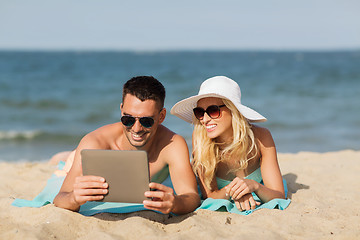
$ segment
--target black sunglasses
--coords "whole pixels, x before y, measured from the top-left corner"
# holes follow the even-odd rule
[[[204,116],[205,112],[206,112],[209,117],[213,119],[219,118],[221,115],[220,108],[225,106],[227,105],[211,105],[206,108],[206,110],[200,107],[197,107],[193,109],[194,114],[197,119],[202,120]]]
[[[125,115],[121,117],[121,121],[123,125],[127,127],[131,127],[135,124],[136,120],[137,119],[138,119],[141,125],[145,128],[150,128],[152,127],[154,123],[154,119],[151,117],[135,117],[127,115]]]

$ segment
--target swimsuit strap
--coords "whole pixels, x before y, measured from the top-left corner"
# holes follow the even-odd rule
[[[246,175],[245,179],[249,179],[254,180],[260,183],[262,182],[262,178],[261,171],[260,167],[253,172],[247,176]],[[219,189],[223,188],[224,187],[230,183],[232,181],[227,180],[217,177],[216,177],[218,188]]]
[[[262,180],[261,170],[260,167],[258,168],[250,174],[244,178],[246,179],[250,179],[255,180],[255,181],[260,183]]]

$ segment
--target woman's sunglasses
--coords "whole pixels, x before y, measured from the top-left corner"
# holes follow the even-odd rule
[[[141,125],[145,128],[150,128],[152,127],[154,123],[154,119],[151,117],[135,117],[127,115],[125,115],[121,117],[121,121],[123,125],[127,127],[131,127],[135,124],[136,120],[137,119],[138,119]]]
[[[220,109],[222,107],[227,106],[225,105],[211,105],[206,108],[206,110],[200,107],[197,107],[193,109],[194,114],[197,119],[202,120],[204,116],[205,112],[206,112],[209,117],[213,119],[219,118],[221,114]]]

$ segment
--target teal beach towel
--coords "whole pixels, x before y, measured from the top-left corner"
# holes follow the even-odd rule
[[[272,209],[276,208],[282,210],[286,208],[290,204],[290,200],[278,199],[274,199],[257,207],[255,210],[244,211],[240,211],[236,208],[235,204],[230,201],[223,199],[213,199],[209,198],[204,200],[198,209],[205,209],[215,211],[225,211],[245,215],[249,214],[256,210],[264,208]],[[13,206],[22,207],[34,207],[38,208],[48,204],[52,204],[55,197],[58,193],[66,176],[60,177],[54,174],[53,174],[47,182],[45,187],[33,200],[15,199],[12,204]],[[143,204],[125,203],[103,202],[87,202],[80,207],[79,213],[80,213],[86,216],[91,216],[100,213],[127,213],[145,210],[149,210],[144,207]],[[170,176],[168,176],[162,184],[173,188]],[[57,168],[62,169],[64,166],[65,162],[60,162]],[[285,181],[284,185],[287,193],[286,183]]]
[[[288,207],[290,203],[290,199],[274,199],[268,202],[262,204],[258,206],[253,210],[249,210],[243,211],[238,210],[234,202],[229,200],[223,199],[216,199],[208,198],[202,202],[201,206],[197,209],[205,209],[215,211],[225,211],[239,214],[243,215],[247,215],[251,213],[256,210],[265,208],[270,209],[278,209],[282,210]],[[260,167],[244,178],[250,179],[263,184],[263,181]],[[223,188],[231,182],[231,181],[223,179],[216,177],[217,184],[219,189]],[[283,179],[283,184],[285,193],[285,197],[287,197],[287,184],[285,179]],[[261,202],[260,198],[254,193],[252,193],[255,201]]]
[[[22,207],[36,207],[38,208],[52,203],[59,191],[66,176],[60,177],[54,174],[53,174],[47,182],[47,184],[43,190],[32,200],[19,199],[15,199],[12,204],[13,206]],[[127,213],[145,210],[150,210],[145,208],[143,204],[129,203],[100,202],[87,202],[80,207],[79,213],[88,216],[94,215],[100,213]],[[169,176],[161,183],[169,187],[173,187]],[[58,165],[58,169],[63,169],[65,163],[61,161]]]
[[[291,201],[290,199],[274,199],[268,202],[264,203],[263,203],[255,208],[256,209],[243,211],[238,210],[234,202],[224,199],[218,199],[206,198],[197,209],[205,209],[215,211],[225,211],[238,214],[245,215],[251,214],[253,212],[260,209],[276,209],[283,210],[288,207]],[[283,182],[285,190],[285,197],[287,197],[287,191],[288,193],[287,186],[286,181],[287,180],[283,179]],[[252,193],[253,196],[255,200],[260,202],[260,200],[256,194]]]

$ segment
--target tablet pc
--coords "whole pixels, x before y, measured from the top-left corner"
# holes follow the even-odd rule
[[[106,202],[142,203],[146,198],[144,195],[145,191],[149,191],[149,184],[150,180],[149,173],[149,167],[147,153],[144,151],[133,150],[135,151],[109,150],[85,149],[81,151],[83,175],[92,175],[104,177],[109,186],[108,193],[101,201]]]

